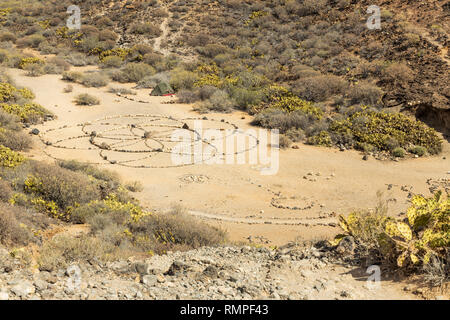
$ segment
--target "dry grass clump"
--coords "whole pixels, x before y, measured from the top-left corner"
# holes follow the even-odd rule
[[[32,232],[25,225],[21,225],[16,216],[16,215],[20,210],[11,206],[4,204],[0,204],[0,243],[6,245],[25,245],[31,240],[32,236]]]
[[[100,100],[94,96],[93,96],[89,94],[86,93],[78,95],[75,98],[75,102],[77,105],[88,106],[98,105],[100,104]]]
[[[114,260],[118,255],[118,249],[109,243],[106,243],[96,238],[88,236],[74,237],[59,235],[50,240],[45,242],[42,246],[38,260],[39,269],[43,271],[51,271],[66,267],[72,263],[83,261],[99,261],[104,262]]]

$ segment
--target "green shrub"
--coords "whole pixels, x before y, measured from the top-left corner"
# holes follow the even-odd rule
[[[411,201],[411,205],[407,211],[405,219],[396,219],[387,216],[386,210],[366,213],[354,212],[347,217],[339,216],[340,225],[346,234],[337,236],[333,244],[337,244],[346,235],[354,236],[360,252],[365,252],[363,257],[368,258],[369,253],[372,261],[378,259],[391,265],[395,265],[400,268],[421,271],[421,267],[427,266],[436,259],[442,262],[443,269],[441,276],[445,282],[449,277],[449,254],[448,250],[450,246],[449,228],[450,220],[450,199],[439,191],[429,198],[418,195],[414,196]],[[361,247],[366,250],[361,251]]]
[[[22,122],[37,123],[41,121],[48,115],[52,115],[52,113],[47,110],[43,107],[38,104],[34,103],[26,103],[22,105],[14,104],[7,104],[3,103],[5,104],[0,104],[0,109],[2,109],[6,112],[18,116]]]
[[[406,154],[406,153],[405,149],[404,149],[400,147],[393,149],[392,154],[394,157],[398,157],[403,158]]]
[[[0,167],[12,168],[16,167],[25,161],[25,158],[21,155],[20,154],[13,151],[9,148],[2,145],[0,145]]]
[[[413,154],[417,155],[421,157],[424,156],[427,152],[426,148],[419,146],[414,146],[413,148],[409,149],[409,153],[410,152]]]
[[[330,131],[338,133],[351,133],[356,142],[371,144],[379,150],[391,151],[393,146],[407,149],[410,144],[423,147],[431,154],[438,154],[442,149],[442,142],[434,129],[428,127],[423,123],[419,121],[411,119],[403,114],[378,112],[365,109],[362,111],[356,112],[348,116],[345,120],[339,121],[334,121],[330,126]],[[391,144],[395,141],[394,145]]]
[[[196,73],[180,69],[175,69],[177,70],[172,71],[170,75],[170,84],[175,90],[179,90],[184,89],[189,90],[193,88],[195,83],[198,79],[198,77]]]

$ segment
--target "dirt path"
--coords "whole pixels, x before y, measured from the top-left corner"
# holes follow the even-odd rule
[[[377,201],[377,192],[382,191],[385,198],[390,200],[390,214],[397,214],[408,208],[408,194],[415,193],[429,194],[433,181],[449,180],[450,160],[450,146],[445,142],[443,154],[433,157],[405,160],[398,162],[370,160],[364,162],[360,153],[355,151],[342,152],[338,150],[299,144],[299,150],[280,150],[278,174],[266,176],[261,175],[260,166],[248,164],[200,164],[168,168],[172,161],[170,154],[159,153],[137,164],[155,164],[162,168],[144,168],[121,165],[113,161],[129,161],[129,153],[108,153],[109,159],[104,161],[99,156],[99,151],[91,150],[88,141],[74,140],[66,142],[69,149],[57,149],[44,145],[38,137],[34,137],[34,149],[27,155],[40,160],[53,161],[53,158],[75,159],[102,163],[102,167],[116,171],[127,181],[139,180],[144,186],[143,192],[135,194],[142,204],[152,210],[165,211],[175,204],[184,206],[194,215],[228,231],[232,241],[245,241],[250,237],[268,239],[270,245],[280,245],[299,237],[306,239],[330,238],[340,231],[335,225],[337,214],[375,206]],[[149,97],[150,90],[138,90],[135,99],[150,102],[141,104],[107,92],[107,88],[85,88],[75,83],[73,93],[62,93],[66,83],[57,75],[47,75],[37,78],[26,77],[23,71],[12,68],[10,72],[17,84],[31,88],[36,93],[36,101],[55,113],[59,118],[36,127],[43,133],[52,130],[45,137],[51,141],[80,134],[80,124],[104,118],[140,114],[164,117],[166,122],[189,118],[202,119],[204,115],[200,115],[192,111],[189,105],[173,104],[172,97]],[[230,114],[208,114],[205,123],[225,126],[229,122],[244,130],[251,129],[251,117],[241,111]],[[100,98],[101,105],[93,107],[80,107],[73,104],[74,97],[81,93],[88,93]],[[110,126],[124,118],[115,118],[107,121]],[[139,149],[145,147],[138,140],[135,147]],[[120,135],[122,131],[111,131],[111,135]],[[113,86],[125,86],[114,82]],[[131,134],[128,128],[124,135]]]
[[[170,54],[170,51],[166,48],[161,48],[161,43],[162,45],[163,40],[166,40],[168,36],[170,29],[169,31],[168,23],[172,16],[172,12],[168,12],[169,16],[165,18],[163,22],[160,27],[162,31],[162,35],[154,40],[154,50],[161,53],[166,56]]]

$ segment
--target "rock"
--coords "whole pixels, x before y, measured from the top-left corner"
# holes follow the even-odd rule
[[[158,277],[155,275],[145,275],[142,279],[142,283],[149,287],[151,287],[155,286],[158,282]]]
[[[29,294],[33,294],[35,291],[35,287],[28,281],[22,281],[12,287],[11,287],[10,291],[16,295],[17,296],[23,298],[29,295]]]
[[[164,283],[166,281],[165,277],[161,274],[157,275],[157,282],[160,283]]]
[[[174,261],[167,272],[165,273],[168,275],[174,276],[185,271],[188,267],[184,262],[180,261]]]
[[[189,124],[188,126],[185,122],[182,127],[182,129],[189,130]]]
[[[368,155],[364,155],[362,159],[366,161],[369,159]]]
[[[37,292],[41,292],[47,289],[49,285],[46,281],[39,279],[34,282],[34,285]]]
[[[292,149],[296,149],[296,150],[300,149],[298,145],[294,145],[293,144]]]
[[[354,238],[350,236],[345,236],[340,242],[336,249],[336,250],[338,253],[347,255],[348,254],[352,254],[355,248],[355,243]]]
[[[139,262],[137,262],[133,264],[132,269],[133,270],[138,273],[138,274],[142,276],[150,274],[149,273],[149,267],[147,263]]]
[[[111,264],[111,266],[110,266],[113,271],[120,273],[125,273],[129,272],[129,265],[127,261],[119,261]]]
[[[30,133],[31,134],[35,135],[39,135],[40,131],[39,129],[35,128],[31,130]]]
[[[210,278],[217,278],[218,276],[218,271],[217,267],[211,265],[207,267],[206,267],[204,271],[203,272],[204,275]]]
[[[6,292],[0,292],[0,301],[4,301],[9,300],[9,294]]]

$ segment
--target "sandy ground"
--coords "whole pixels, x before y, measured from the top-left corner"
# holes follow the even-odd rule
[[[134,194],[144,205],[153,210],[167,210],[175,204],[180,204],[190,210],[191,214],[198,216],[212,224],[227,230],[234,241],[251,241],[274,245],[279,245],[295,239],[315,239],[330,238],[340,230],[335,225],[337,220],[335,215],[360,209],[374,207],[377,202],[377,192],[382,191],[384,199],[390,199],[390,214],[397,214],[407,209],[409,192],[429,194],[427,179],[448,179],[450,167],[450,147],[446,141],[443,153],[439,156],[399,161],[379,161],[372,158],[363,162],[361,153],[354,151],[339,152],[339,150],[312,146],[299,145],[299,149],[280,150],[279,172],[274,175],[261,175],[260,166],[248,164],[236,165],[201,164],[171,168],[136,168],[107,163],[98,156],[98,151],[88,150],[47,148],[38,137],[34,137],[34,149],[28,154],[35,159],[53,161],[43,150],[54,157],[101,162],[103,167],[119,172],[125,181],[141,181],[144,186],[143,192]],[[80,134],[79,124],[110,116],[136,114],[161,115],[178,119],[191,118],[200,119],[204,116],[192,111],[192,106],[179,104],[164,104],[174,97],[149,97],[149,90],[138,90],[138,95],[133,97],[150,103],[139,103],[107,92],[107,88],[87,88],[74,84],[74,90],[70,93],[62,92],[68,83],[60,80],[61,75],[47,75],[37,78],[26,77],[22,70],[10,69],[10,73],[18,85],[30,87],[36,95],[36,101],[57,115],[58,119],[37,126],[43,133],[52,128],[69,127],[48,134],[48,139]],[[230,114],[207,114],[208,119],[230,122],[245,130],[250,128],[251,116],[240,112]],[[101,99],[101,105],[89,107],[76,106],[73,102],[75,96],[81,93],[89,93]],[[170,157],[162,155],[151,159],[153,165],[163,166],[170,165]],[[301,208],[302,210],[282,209],[274,207],[270,202],[280,193],[283,198],[275,202],[284,206]],[[113,83],[112,86],[125,86]]]

